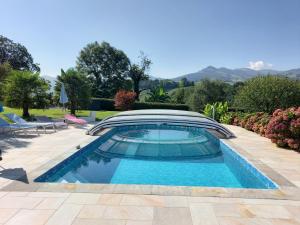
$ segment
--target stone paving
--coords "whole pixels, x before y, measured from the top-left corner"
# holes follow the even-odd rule
[[[84,135],[85,129],[70,127],[69,129],[50,134],[43,134],[38,137],[17,137],[17,139],[0,136],[0,148],[5,150],[4,159],[0,164],[3,168],[0,172],[0,224],[18,224],[22,225],[51,224],[60,225],[77,224],[88,225],[92,224],[99,225],[179,225],[234,225],[238,224],[253,225],[285,225],[300,224],[300,203],[299,199],[300,175],[300,155],[295,152],[277,148],[269,140],[238,127],[228,126],[238,137],[225,142],[238,148],[246,158],[259,160],[277,176],[285,177],[283,183],[290,183],[285,187],[281,187],[282,199],[272,200],[272,196],[264,197],[266,192],[258,190],[260,194],[253,197],[242,198],[238,195],[220,195],[221,197],[205,197],[201,196],[212,190],[201,188],[195,190],[201,193],[200,197],[182,194],[180,189],[177,196],[174,191],[161,190],[161,195],[159,190],[153,192],[153,186],[150,194],[138,194],[140,190],[137,186],[132,188],[130,194],[121,193],[122,187],[111,189],[112,193],[86,193],[77,189],[77,193],[53,191],[49,192],[33,191],[13,191],[13,188],[5,189],[15,183],[20,183],[30,186],[30,176],[39,168],[52,160],[76,149],[77,145],[91,141],[94,137]],[[215,193],[231,193],[226,189],[215,189]],[[284,193],[290,191],[288,201]]]

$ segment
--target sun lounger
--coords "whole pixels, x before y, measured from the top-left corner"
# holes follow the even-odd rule
[[[68,126],[68,124],[63,121],[53,120],[53,119],[46,116],[35,116],[35,117],[37,121],[38,122],[49,123],[53,123],[56,129],[57,128],[63,127],[67,128]]]
[[[27,130],[34,129],[37,131],[37,126],[33,125],[17,124],[11,124],[4,120],[5,119],[0,118],[0,128],[2,132],[8,131],[9,132],[13,134],[15,134],[16,131],[24,131],[24,133],[27,133]]]
[[[96,112],[95,111],[91,111],[88,117],[79,117],[79,119],[83,119],[88,122],[95,122],[96,120]]]
[[[64,116],[66,117],[65,118],[67,122],[73,123],[81,125],[84,125],[88,122],[83,119],[78,118],[75,116],[68,114]]]
[[[42,127],[44,130],[46,134],[46,128],[52,128],[56,131],[55,127],[53,123],[39,122],[28,122],[22,118],[15,114],[11,113],[9,114],[4,114],[6,117],[15,123],[19,125],[32,125],[38,127]]]

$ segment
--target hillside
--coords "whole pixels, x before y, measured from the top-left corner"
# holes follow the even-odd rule
[[[198,81],[205,78],[212,79],[217,79],[222,80],[226,82],[232,82],[243,81],[258,75],[266,75],[270,74],[277,75],[282,75],[287,76],[291,78],[298,79],[300,79],[300,68],[298,69],[293,69],[285,71],[271,70],[258,70],[260,71],[249,69],[250,68],[229,69],[224,67],[218,68],[211,66],[209,66],[197,72],[184,75],[174,78],[172,79],[175,81],[179,81],[183,78],[186,78],[191,81]]]

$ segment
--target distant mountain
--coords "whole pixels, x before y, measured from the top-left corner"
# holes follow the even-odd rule
[[[50,85],[51,85],[50,91],[53,92],[54,90],[55,83],[56,79],[56,77],[49,76],[45,75],[42,76],[42,77],[49,81],[50,81]]]
[[[217,79],[222,80],[226,82],[233,82],[244,81],[255,76],[260,75],[266,75],[270,74],[277,75],[283,75],[292,78],[296,79],[300,79],[300,68],[285,71],[269,70],[253,70],[248,68],[230,69],[224,67],[218,68],[211,66],[209,66],[197,72],[184,75],[174,78],[172,79],[175,81],[179,81],[183,78],[186,78],[191,81],[195,81],[195,82],[205,78],[212,79]]]

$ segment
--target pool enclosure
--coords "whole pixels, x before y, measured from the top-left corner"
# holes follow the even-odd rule
[[[123,126],[153,124],[157,125],[164,124],[181,126],[179,125],[194,127],[204,128],[209,130],[214,131],[221,137],[226,138],[234,137],[233,133],[225,127],[214,120],[199,113],[195,112],[175,110],[155,109],[157,110],[137,110],[127,111],[119,113],[114,116],[106,118],[100,122],[88,131],[87,134],[92,135],[97,135],[101,131],[106,128],[110,128]]]

